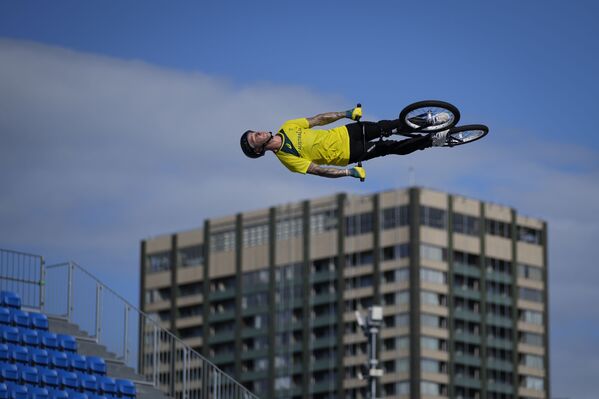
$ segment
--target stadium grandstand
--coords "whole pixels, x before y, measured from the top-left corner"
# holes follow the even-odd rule
[[[253,399],[257,397],[202,356],[184,344],[176,337],[74,262],[46,266],[42,256],[0,249],[0,399],[99,399],[108,398],[131,399],[159,399],[169,397],[184,399]]]

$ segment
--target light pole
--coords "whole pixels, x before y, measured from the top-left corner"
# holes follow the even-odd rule
[[[357,310],[355,313],[358,323],[364,334],[368,339],[368,347],[369,357],[368,364],[366,366],[369,385],[369,399],[377,399],[376,387],[377,385],[377,378],[380,378],[383,374],[383,370],[378,368],[379,361],[377,357],[376,343],[378,334],[383,324],[383,310],[381,306],[373,306],[368,309],[368,315],[365,321]]]

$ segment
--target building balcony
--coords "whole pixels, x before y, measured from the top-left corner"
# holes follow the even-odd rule
[[[476,378],[472,376],[456,374],[454,380],[454,384],[457,386],[475,389],[481,389],[481,382],[480,378]]]
[[[480,292],[471,288],[462,286],[454,286],[453,290],[453,294],[462,298],[471,299],[480,301],[481,297],[481,296]]]
[[[458,363],[464,365],[471,366],[480,367],[482,362],[480,356],[477,356],[465,354],[457,354],[456,352],[455,359],[455,363]]]
[[[513,372],[514,370],[513,363],[509,361],[498,359],[493,358],[489,358],[488,360],[487,358],[487,368],[490,369],[498,370],[508,372]]]
[[[497,337],[489,336],[488,336],[486,341],[488,346],[495,348],[507,350],[511,350],[514,349],[514,344],[512,340]]]
[[[453,269],[454,273],[455,273],[470,277],[480,278],[481,274],[481,270],[477,267],[459,263],[454,263],[453,265]]]
[[[211,313],[209,316],[209,320],[211,323],[216,322],[226,321],[235,319],[236,313],[234,309],[229,310],[216,313]]]
[[[463,331],[456,331],[454,335],[454,340],[462,342],[474,344],[478,344],[478,346],[481,342],[481,338],[480,335],[478,335]]]
[[[337,293],[333,293],[327,292],[329,293],[324,293],[317,295],[312,296],[310,300],[310,305],[312,306],[324,304],[329,303],[335,303],[337,300]]]
[[[456,308],[454,311],[454,318],[468,321],[480,323],[481,319],[481,314],[464,308]]]
[[[487,293],[486,298],[487,302],[508,306],[512,305],[512,299],[510,296],[498,294],[491,293]]]
[[[488,314],[486,318],[486,320],[487,324],[495,326],[510,328],[514,327],[513,319],[508,317],[500,316],[489,314]]]
[[[333,325],[337,325],[337,315],[333,314],[331,315],[325,315],[317,317],[311,319],[310,324],[312,328],[317,327]]]
[[[234,341],[235,339],[235,332],[233,331],[228,331],[224,332],[219,332],[211,336],[210,335],[209,342],[211,344],[221,343],[223,342]]]
[[[487,385],[487,390],[490,392],[495,392],[507,394],[509,395],[514,393],[514,390],[512,384],[507,382],[506,383],[500,382],[489,381]]]
[[[241,355],[241,359],[244,360],[252,359],[257,358],[267,357],[269,352],[268,349],[258,349],[256,350],[246,350],[242,351]]]
[[[219,291],[210,292],[209,295],[209,300],[212,301],[227,299],[233,298],[235,297],[237,292],[236,288],[230,288],[225,290]]]
[[[512,284],[512,277],[510,274],[493,271],[488,271],[485,276],[486,280],[507,284]]]
[[[334,270],[326,270],[324,271],[316,272],[311,274],[310,277],[310,282],[313,283],[317,283],[334,280],[336,279],[337,272]]]

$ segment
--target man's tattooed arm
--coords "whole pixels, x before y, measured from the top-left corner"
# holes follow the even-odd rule
[[[324,167],[311,163],[307,171],[307,173],[324,177],[333,178],[337,178],[342,177],[349,176],[349,169],[342,169],[330,167]]]
[[[325,125],[336,121],[345,117],[347,113],[343,112],[330,112],[328,113],[319,114],[313,117],[307,119],[310,127],[319,126]]]

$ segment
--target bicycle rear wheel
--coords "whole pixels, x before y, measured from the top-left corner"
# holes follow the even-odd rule
[[[460,111],[453,105],[444,101],[432,100],[425,100],[408,105],[400,113],[399,118],[408,129],[414,132],[418,132],[431,133],[451,128],[456,125],[460,118]]]
[[[467,144],[480,139],[487,135],[489,130],[487,126],[480,124],[470,124],[472,125],[467,125],[456,127],[451,128],[447,136],[447,140],[444,146],[448,147],[452,147],[460,145]]]

